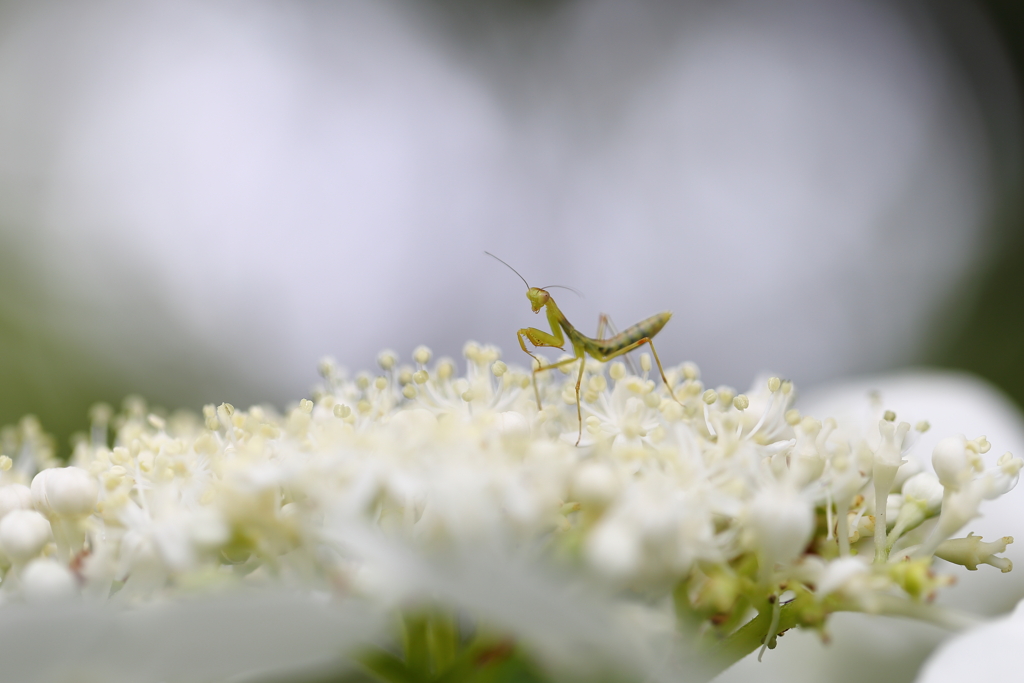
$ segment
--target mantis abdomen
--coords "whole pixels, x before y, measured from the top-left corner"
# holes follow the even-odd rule
[[[612,355],[622,349],[630,346],[642,339],[654,337],[665,325],[671,317],[673,313],[665,311],[654,315],[628,328],[608,339],[597,339],[589,340],[594,346],[587,350],[596,358],[600,360]]]

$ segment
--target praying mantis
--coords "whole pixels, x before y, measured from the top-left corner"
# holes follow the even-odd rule
[[[658,313],[608,338],[601,338],[605,329],[610,324],[607,315],[600,315],[596,338],[588,337],[577,330],[567,319],[545,288],[531,287],[522,275],[506,262],[489,252],[483,252],[505,265],[524,281],[527,287],[527,297],[535,314],[545,307],[551,333],[532,327],[518,329],[517,336],[521,349],[536,361],[532,377],[538,409],[542,408],[536,377],[539,372],[555,369],[579,360],[580,364],[575,389],[579,429],[576,447],[580,443],[582,436],[582,419],[580,390],[587,354],[599,362],[606,362],[646,344],[650,347],[663,381],[673,399],[677,401],[651,339],[665,326],[671,316],[671,311]],[[526,347],[527,340],[535,347],[551,347],[564,349],[566,336],[572,346],[574,357],[546,365],[541,359]]]

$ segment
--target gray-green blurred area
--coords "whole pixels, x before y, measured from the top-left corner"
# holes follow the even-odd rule
[[[976,274],[976,280],[965,285],[966,291],[951,309],[951,324],[941,332],[929,358],[937,364],[952,368],[969,370],[985,378],[1000,388],[1020,406],[1024,406],[1024,295],[1021,277],[1021,264],[1024,257],[1024,242],[1018,233],[1006,236],[1002,252],[990,265]]]
[[[0,2],[0,424],[34,413],[66,450],[71,433],[88,428],[88,406],[136,394],[168,410],[214,403],[285,405],[310,394],[320,357],[332,356],[351,371],[377,372],[376,353],[391,347],[405,363],[418,344],[455,359],[468,339],[501,346],[506,362],[525,365],[514,331],[544,321],[532,315],[519,278],[482,252],[492,251],[533,284],[573,286],[586,296],[556,289],[560,307],[578,328],[591,334],[603,312],[623,328],[665,309],[675,314],[655,341],[665,363],[697,362],[708,385],[745,389],[764,372],[809,388],[854,375],[927,364],[973,369],[1022,402],[1020,238],[1022,12],[1011,2],[889,3],[869,0],[740,2],[375,0],[311,3]]]
[[[33,255],[10,248],[0,253],[0,387],[0,426],[15,423],[28,414],[38,417],[45,431],[55,436],[59,455],[67,455],[70,435],[89,429],[89,409],[98,402],[120,407],[126,397],[143,395],[154,409],[186,408],[198,412],[205,403],[231,401],[244,405],[257,404],[269,387],[259,382],[231,369],[229,361],[220,362],[214,350],[196,351],[203,346],[175,321],[171,312],[163,309],[161,299],[143,277],[126,277],[118,297],[104,298],[99,295],[73,307],[53,290],[52,283],[33,268]],[[161,323],[154,329],[132,330],[127,324],[121,340],[96,328],[109,318],[110,309],[129,305],[128,313]],[[69,276],[65,286],[79,286]],[[86,344],[90,336],[102,343]]]
[[[938,334],[935,343],[924,353],[927,360],[949,367],[965,369],[981,375],[1003,390],[1020,406],[1024,406],[1024,280],[1021,273],[1024,260],[1024,203],[1020,176],[1014,174],[1002,190],[999,204],[993,213],[991,228],[996,246],[992,256],[965,281],[962,291],[950,301],[950,313],[937,321]],[[985,0],[980,5],[994,26],[1018,84],[1024,71],[1024,7],[1019,3],[1002,0]],[[996,139],[996,145],[1003,144],[1011,153],[1022,130],[1018,128],[1010,139]]]
[[[5,251],[0,258],[0,287],[6,293],[0,303],[0,372],[3,379],[3,390],[0,394],[0,422],[8,425],[27,413],[44,416],[48,430],[65,436],[86,426],[85,415],[92,402],[117,397],[124,389],[104,377],[102,372],[89,372],[95,365],[69,335],[55,334],[47,328],[45,319],[41,312],[52,309],[52,302],[47,302],[47,293],[36,285],[34,290],[29,266],[12,257],[12,251]]]

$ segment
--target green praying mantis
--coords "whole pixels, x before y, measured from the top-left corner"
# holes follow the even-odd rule
[[[555,369],[580,360],[575,390],[579,429],[576,447],[580,443],[582,436],[582,419],[580,390],[587,354],[599,362],[606,362],[646,344],[650,347],[663,381],[673,399],[678,401],[667,378],[652,341],[653,337],[661,330],[671,317],[671,312],[658,313],[608,338],[602,338],[605,328],[610,326],[609,318],[605,314],[600,315],[596,338],[588,337],[577,330],[567,319],[545,288],[531,287],[522,275],[506,262],[489,252],[483,252],[505,265],[524,281],[527,287],[527,297],[535,314],[545,307],[551,333],[533,327],[518,329],[517,336],[521,349],[536,361],[532,376],[538,410],[542,408],[536,377],[539,372]],[[545,365],[541,359],[526,347],[527,340],[535,347],[550,347],[564,349],[566,336],[572,346],[574,357]]]

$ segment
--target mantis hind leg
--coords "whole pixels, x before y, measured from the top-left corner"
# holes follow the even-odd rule
[[[653,344],[648,338],[647,342],[650,347],[658,368],[662,379],[665,386],[673,400],[680,404],[680,402],[674,393],[671,385],[667,379],[660,360]]]
[[[606,329],[610,331],[612,336],[618,334],[618,330],[608,314],[600,313],[595,339],[600,340],[605,340],[604,333]],[[629,368],[631,373],[635,375],[639,374],[631,356],[625,355],[625,361]]]
[[[579,430],[576,446],[578,446],[582,437],[582,420],[580,391],[585,365],[585,354],[581,354],[572,358],[568,358],[545,366],[539,366],[533,370],[533,379],[535,391],[537,391],[536,378],[537,374],[542,371],[558,368],[569,364],[579,360],[580,364],[575,390]],[[541,408],[539,394],[538,391],[537,396],[539,411]]]
[[[601,360],[605,362],[619,356],[627,353],[635,349],[644,344],[650,345],[650,347],[664,384],[670,395],[677,403],[681,403],[675,395],[670,384],[667,379],[660,360],[652,341],[649,337],[645,337],[623,348],[606,355]]]
[[[580,366],[577,381],[575,387],[576,400],[578,417],[578,422],[579,428],[577,441],[575,445],[578,447],[582,436],[582,424],[581,405],[580,390],[585,364],[585,354],[581,354],[579,357],[580,361]]]

